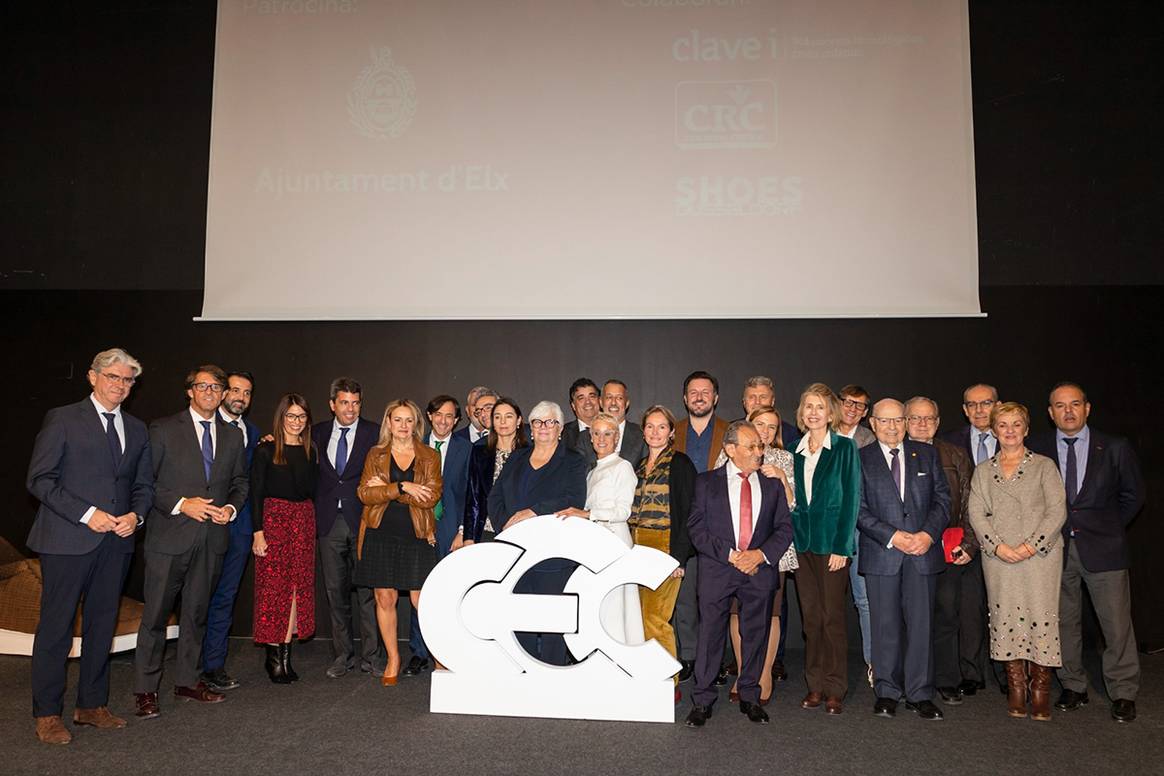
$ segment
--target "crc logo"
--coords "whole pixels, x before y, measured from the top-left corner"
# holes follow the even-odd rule
[[[394,63],[390,49],[384,47],[371,52],[373,64],[367,67],[360,73],[348,95],[348,110],[351,120],[361,135],[371,138],[397,138],[408,128],[415,114],[417,106],[414,81],[408,70]]]
[[[624,584],[640,584],[656,589],[679,564],[669,555],[640,545],[629,548],[608,531],[586,520],[548,515],[526,520],[500,534],[494,542],[475,544],[452,553],[437,565],[422,588],[419,605],[420,625],[429,650],[448,670],[433,672],[430,711],[468,714],[672,722],[674,717],[672,677],[681,667],[656,640],[632,646],[614,640],[601,625],[600,610],[605,595]],[[580,563],[560,595],[514,594],[514,585],[534,565],[550,558],[563,558]],[[515,632],[561,632],[578,664],[563,667],[545,664],[525,651],[515,637]]]
[[[676,85],[676,143],[680,148],[695,149],[739,148],[770,148],[776,143],[776,95],[774,82],[765,80],[708,82],[686,81]]]

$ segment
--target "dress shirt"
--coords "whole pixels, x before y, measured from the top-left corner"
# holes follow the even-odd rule
[[[445,463],[451,438],[451,434],[443,439],[437,439],[434,435],[430,435],[430,439],[429,446],[440,454],[441,460],[441,472],[443,476]],[[436,443],[441,442],[441,447],[438,451]]]
[[[217,453],[217,446],[216,417],[213,416],[209,419],[203,417],[194,410],[191,405],[189,412],[193,420],[196,437],[200,450],[205,430],[201,423],[209,421],[209,431],[211,439],[211,448],[215,457]],[[173,515],[179,515],[186,498],[182,497],[178,501],[171,513]],[[231,510],[229,521],[233,522],[237,516],[234,508],[230,503],[223,506]]]
[[[811,506],[812,494],[813,476],[821,455],[821,451],[825,449],[831,449],[831,434],[826,432],[821,447],[814,453],[809,453],[809,440],[810,434],[806,432],[797,443],[796,453],[804,458],[804,487],[806,503]]]
[[[125,437],[124,422],[121,414],[120,405],[111,410],[106,409],[97,399],[95,394],[91,394],[90,398],[98,413],[98,417],[102,428],[107,434],[107,420],[103,413],[110,413],[114,415],[113,422],[115,430],[119,438],[122,451],[125,451]],[[81,523],[87,525],[92,516],[98,508],[92,504],[80,519]],[[145,516],[138,516],[139,526]]]
[[[1090,438],[1089,426],[1085,425],[1074,437],[1080,441],[1075,443],[1074,448],[1077,466],[1076,471],[1077,479],[1075,491],[1077,495],[1082,490],[1088,458]],[[1058,455],[1058,464],[1062,479],[1066,480],[1066,457],[1068,445],[1064,440],[1069,436],[1056,428],[1056,451]]]
[[[970,432],[971,460],[976,463],[976,458],[978,446],[980,442],[980,438],[984,435],[988,458],[994,456],[997,451],[997,439],[991,431],[982,431],[971,425]]]
[[[847,433],[838,429],[837,433],[842,436],[855,441],[855,434],[858,427],[859,423],[852,427],[851,431]]]
[[[239,429],[242,434],[244,450],[248,446],[249,440],[246,425],[242,417],[233,417],[220,405],[218,411],[220,416],[225,423],[234,425]]]
[[[487,437],[489,431],[485,430],[479,430],[475,424],[471,423],[469,425],[469,432],[470,442],[474,444],[481,439]]]
[[[347,435],[348,459],[345,465],[345,472],[352,463],[351,455],[360,418],[358,417],[350,426],[344,426],[338,422],[338,419],[333,419],[333,429],[329,439],[326,453],[330,463],[335,469],[337,447],[341,434],[340,429],[345,428],[351,429]],[[342,512],[342,499],[337,499],[337,504]],[[362,461],[357,463],[362,468]]]
[[[733,528],[733,534],[736,546],[738,547],[740,529],[741,471],[730,459],[725,463],[728,488],[729,503]],[[759,476],[757,472],[753,472],[746,477],[751,489],[752,516],[753,536],[762,504],[762,495],[759,482]],[[768,562],[766,554],[763,559]],[[738,548],[742,551],[748,548]]]
[[[879,441],[878,441],[888,468],[892,473],[892,457],[891,450],[896,449],[898,450],[899,465],[901,473],[901,482],[898,488],[898,494],[904,504],[905,488],[905,465],[904,448],[903,443],[899,442],[896,448],[892,448]]]
[[[687,426],[686,455],[692,460],[697,472],[705,472],[714,433],[716,416],[711,414],[702,434],[698,434],[694,428],[693,419],[689,417]]]
[[[626,424],[625,417],[618,425],[618,439],[615,451],[614,452],[617,456],[621,451],[623,444]]]

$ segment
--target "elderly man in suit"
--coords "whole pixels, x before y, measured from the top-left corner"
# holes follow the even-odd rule
[[[999,398],[998,390],[992,385],[980,383],[966,387],[963,393],[962,410],[970,424],[942,435],[945,440],[960,447],[966,451],[975,466],[992,457],[997,451],[997,441],[990,424],[991,413]]]
[[[691,540],[698,553],[700,621],[693,707],[685,721],[688,726],[702,727],[711,715],[718,694],[715,686],[733,599],[738,600],[741,637],[741,662],[738,686],[741,711],[754,723],[767,724],[768,716],[761,704],[759,683],[770,626],[773,597],[780,581],[775,564],[789,547],[793,532],[786,495],[777,480],[757,475],[763,460],[763,446],[755,429],[745,421],[731,423],[723,438],[728,461],[720,468],[697,475],[688,526]]]
[[[243,574],[252,551],[254,537],[249,498],[237,517],[230,525],[230,543],[223,561],[222,571],[209,604],[206,632],[202,650],[202,679],[213,691],[222,692],[237,688],[240,682],[225,671],[229,634],[233,618],[234,607]],[[243,436],[247,470],[249,473],[253,452],[260,440],[261,430],[245,416],[251,404],[254,382],[251,372],[237,371],[227,374],[228,386],[218,410],[222,421],[239,429]]]
[[[464,409],[469,421],[466,426],[454,432],[454,436],[464,439],[472,445],[487,438],[491,425],[493,407],[500,397],[499,393],[485,386],[476,386],[468,392]]]
[[[362,387],[358,381],[349,377],[338,377],[332,381],[328,394],[333,420],[317,423],[312,430],[312,443],[320,453],[318,457],[319,472],[315,498],[316,530],[321,570],[331,618],[333,662],[325,672],[329,678],[340,678],[356,666],[351,603],[359,527],[363,506],[356,495],[366,456],[379,439],[380,425],[361,417]],[[355,590],[361,644],[359,669],[366,673],[383,671],[378,659],[379,641],[373,590],[358,586]]]
[[[926,720],[942,720],[943,714],[932,702],[934,694],[932,646],[932,617],[937,576],[944,568],[941,537],[949,518],[949,488],[936,450],[932,446],[906,439],[905,405],[888,397],[874,404],[871,423],[878,442],[861,449],[862,493],[858,516],[860,573],[865,576],[869,596],[876,716],[893,717],[900,698],[906,699],[906,708]]]
[[[38,738],[45,743],[68,744],[72,736],[60,720],[78,602],[83,601],[80,677],[73,723],[105,729],[125,727],[126,721],[108,712],[109,652],[114,634],[121,593],[134,551],[134,534],[151,508],[154,499],[152,458],[146,424],[120,409],[142,371],[141,364],[124,350],[115,348],[96,354],[87,375],[93,393],[76,403],[50,410],[35,441],[27,479],[28,490],[41,502],[26,545],[40,554],[42,582],[41,610],[32,653],[33,712]]]
[[[166,622],[180,593],[182,600],[173,694],[182,699],[214,704],[226,699],[200,679],[198,670],[210,596],[217,583],[230,539],[229,523],[237,517],[247,497],[249,486],[242,433],[216,413],[227,385],[227,374],[215,365],[204,365],[191,370],[185,381],[189,407],[173,416],[152,422],[149,431],[155,481],[155,499],[146,530],[144,588],[144,608],[136,648],[134,689],[138,718],[149,719],[160,715],[158,693],[166,643]]]
[[[1112,701],[1111,716],[1116,722],[1130,722],[1136,718],[1135,702],[1140,685],[1140,668],[1132,619],[1129,575],[1130,555],[1125,530],[1143,506],[1146,492],[1137,457],[1127,440],[1092,429],[1086,424],[1092,407],[1080,385],[1066,381],[1055,386],[1050,395],[1048,411],[1057,431],[1032,440],[1030,448],[1057,461],[1067,493],[1068,514],[1063,533],[1066,545],[1065,566],[1061,580],[1059,623],[1063,665],[1058,674],[1064,690],[1055,707],[1068,712],[1088,703],[1087,678],[1082,659],[1082,585],[1086,586],[1105,639],[1102,668],[1107,691]]]

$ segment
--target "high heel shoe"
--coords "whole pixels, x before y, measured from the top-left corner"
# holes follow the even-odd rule
[[[265,668],[269,678],[272,683],[281,684],[288,684],[290,680],[285,673],[281,656],[280,645],[268,644],[264,646],[266,650]]]
[[[400,661],[398,657],[395,662],[396,666],[395,671],[389,673],[392,669],[392,661],[390,658],[381,679],[381,684],[383,687],[396,686],[400,670]]]
[[[299,680],[299,676],[294,670],[290,662],[291,654],[291,643],[287,642],[279,645],[278,650],[280,661],[282,665],[283,672],[286,677],[288,682],[295,682]]]

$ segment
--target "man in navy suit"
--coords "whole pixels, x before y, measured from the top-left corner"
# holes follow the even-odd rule
[[[962,409],[970,425],[952,431],[941,436],[944,440],[960,447],[968,453],[972,464],[976,465],[993,456],[997,450],[997,442],[990,425],[990,416],[994,405],[998,403],[998,391],[994,386],[980,383],[967,387],[963,393]]]
[[[312,430],[312,442],[318,451],[319,471],[315,500],[316,526],[321,569],[331,616],[333,662],[326,672],[329,678],[339,678],[355,667],[354,631],[351,604],[358,532],[363,506],[357,495],[362,469],[369,450],[379,442],[380,425],[360,417],[363,390],[357,380],[341,376],[331,382],[329,405],[335,419],[316,424]],[[355,588],[361,644],[359,669],[364,672],[380,671],[378,656],[379,642],[373,594],[371,588]]]
[[[83,598],[80,676],[73,723],[105,729],[125,727],[126,721],[108,712],[109,653],[116,626],[121,593],[134,551],[134,534],[151,508],[154,498],[152,458],[146,424],[120,409],[142,371],[140,363],[119,347],[96,354],[87,376],[93,393],[77,403],[49,410],[35,442],[27,476],[27,488],[41,502],[26,545],[40,554],[42,585],[40,616],[32,653],[33,712],[38,739],[46,743],[67,744],[72,736],[60,720],[77,605]]]
[[[906,708],[927,720],[942,720],[943,714],[933,703],[932,615],[938,574],[945,568],[941,537],[949,517],[949,488],[937,451],[932,446],[906,439],[905,406],[899,401],[887,397],[874,404],[871,422],[877,442],[861,449],[862,495],[858,518],[860,536],[859,571],[865,578],[869,599],[876,716],[894,717],[899,699],[906,699]]]
[[[1030,448],[1058,462],[1067,492],[1068,517],[1063,529],[1066,551],[1061,586],[1059,621],[1063,663],[1058,675],[1064,689],[1055,707],[1070,711],[1088,703],[1087,678],[1082,659],[1082,585],[1086,585],[1104,636],[1102,668],[1107,691],[1112,701],[1111,717],[1118,722],[1130,722],[1136,718],[1135,701],[1140,685],[1140,668],[1132,619],[1129,574],[1130,556],[1125,530],[1144,505],[1145,488],[1138,460],[1128,441],[1090,428],[1087,424],[1091,406],[1081,386],[1068,382],[1057,384],[1050,394],[1049,414],[1057,430],[1032,440]]]
[[[710,716],[718,694],[715,682],[720,668],[733,598],[738,601],[741,638],[741,662],[738,682],[740,709],[752,722],[767,724],[768,716],[762,707],[759,683],[770,628],[773,602],[780,581],[775,564],[791,544],[793,531],[784,490],[779,481],[758,475],[763,459],[763,446],[755,429],[745,421],[735,421],[724,434],[724,448],[729,459],[722,467],[697,475],[688,526],[692,543],[698,552],[699,630],[692,709],[686,720],[687,726],[702,727]]]
[[[228,651],[228,641],[236,598],[248,560],[252,553],[253,537],[250,502],[249,498],[230,527],[230,541],[223,563],[222,572],[209,604],[206,632],[202,652],[202,680],[213,690],[221,692],[236,688],[240,683],[225,671],[225,663]],[[242,431],[245,451],[246,468],[249,473],[254,449],[260,441],[261,429],[244,417],[251,404],[254,380],[250,372],[236,371],[227,374],[227,388],[218,410],[221,421]]]
[[[460,419],[460,404],[451,395],[439,395],[429,401],[426,412],[431,428],[424,441],[441,455],[442,497],[434,509],[436,520],[436,547],[438,560],[450,553],[463,518],[468,480],[468,467],[472,446],[466,438],[454,436],[453,431]],[[416,610],[413,607],[410,620],[410,645],[413,655],[404,671],[405,676],[415,676],[429,667],[430,656],[421,633]]]
[[[466,426],[454,432],[454,436],[474,444],[487,437],[491,424],[493,407],[500,397],[498,393],[492,389],[485,386],[476,386],[467,393],[465,409],[469,422]]]

